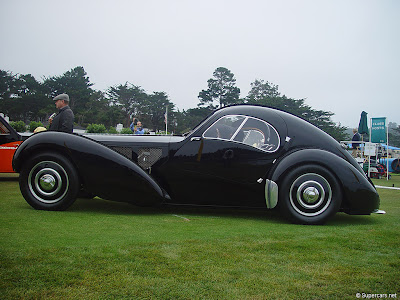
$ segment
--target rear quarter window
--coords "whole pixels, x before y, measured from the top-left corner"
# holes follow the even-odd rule
[[[280,145],[280,139],[277,130],[271,125],[265,121],[253,117],[247,116],[230,115],[222,117],[218,120],[205,131],[203,135],[204,138],[220,139],[235,142],[242,143],[262,150],[268,152],[273,152],[277,151]]]

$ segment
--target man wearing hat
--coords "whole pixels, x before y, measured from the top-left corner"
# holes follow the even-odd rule
[[[50,126],[49,130],[54,131],[59,131],[68,133],[72,133],[73,129],[74,115],[68,104],[69,104],[69,96],[66,94],[61,94],[52,99],[55,103],[56,107],[59,111],[54,117],[52,116],[49,118]]]

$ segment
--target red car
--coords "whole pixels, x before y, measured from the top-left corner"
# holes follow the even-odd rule
[[[23,137],[14,130],[4,118],[0,116],[0,173],[14,173],[12,166],[12,162],[13,156],[15,152],[18,147],[27,137]]]

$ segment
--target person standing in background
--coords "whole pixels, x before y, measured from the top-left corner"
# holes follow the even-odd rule
[[[56,107],[59,111],[54,117],[52,115],[49,119],[50,126],[49,131],[57,131],[69,133],[73,133],[74,116],[73,112],[69,106],[69,96],[66,94],[61,94],[52,99],[55,103]]]
[[[142,127],[142,123],[136,118],[134,117],[130,126],[131,131],[136,135],[140,135],[144,134],[144,128]]]
[[[352,143],[352,155],[353,157],[357,157],[359,155],[360,143]],[[353,129],[353,134],[352,141],[355,142],[359,142],[361,139],[361,137],[356,128]]]
[[[138,119],[137,119],[134,117],[133,116],[132,122],[130,126],[131,131],[135,134],[136,130],[137,122],[138,124]]]
[[[135,129],[134,134],[139,135],[143,135],[144,133],[144,128],[142,127],[142,123],[139,121],[138,120],[136,127],[136,131]]]

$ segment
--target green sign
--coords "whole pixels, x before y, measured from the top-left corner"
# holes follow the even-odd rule
[[[386,123],[386,118],[384,117],[382,118],[372,118],[371,133],[371,142],[374,143],[385,143],[387,142]]]

